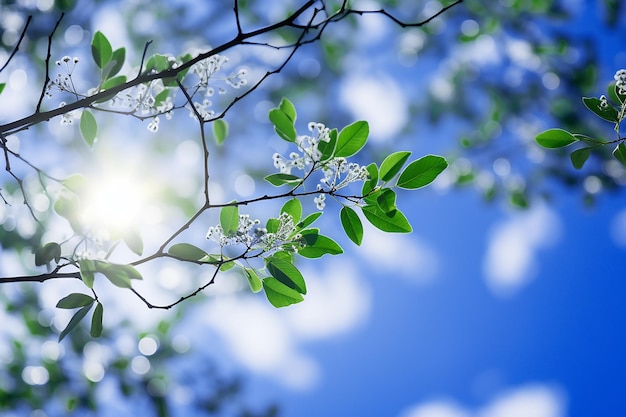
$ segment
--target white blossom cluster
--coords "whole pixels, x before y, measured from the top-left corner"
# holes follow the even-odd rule
[[[78,57],[65,56],[55,62],[55,64],[62,69],[62,73],[57,74],[54,80],[53,80],[47,85],[45,94],[49,97],[53,96],[51,91],[55,88],[62,92],[68,92],[74,94],[78,94],[72,80],[72,75],[76,65],[79,61]]]
[[[348,163],[345,157],[337,157],[321,162],[322,153],[319,149],[320,142],[330,142],[330,129],[321,123],[311,122],[307,127],[314,134],[310,135],[297,136],[296,143],[300,152],[291,152],[288,159],[276,152],[273,156],[274,166],[279,169],[281,173],[290,174],[293,168],[303,170],[311,164],[314,170],[322,170],[324,175],[317,187],[318,190],[335,191],[344,187],[353,182],[367,180],[369,176],[366,167],[355,163]],[[319,210],[324,210],[326,194],[322,193],[313,200]]]
[[[257,219],[252,220],[248,214],[240,214],[237,231],[227,234],[224,231],[221,225],[212,226],[208,230],[206,238],[217,243],[222,247],[242,244],[249,248],[260,248],[267,252],[279,249],[281,244],[294,240],[298,240],[300,236],[293,236],[296,229],[292,215],[282,212],[278,219],[279,224],[275,233],[268,232],[266,228],[256,227],[261,222]]]
[[[614,75],[614,79],[616,82],[616,88],[618,89],[618,93],[621,95],[626,95],[626,69],[619,69]]]

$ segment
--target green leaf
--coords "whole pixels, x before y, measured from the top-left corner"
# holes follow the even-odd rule
[[[156,95],[154,103],[154,107],[158,107],[167,100],[172,90],[167,88],[162,91]]]
[[[296,197],[287,201],[282,207],[280,212],[290,214],[293,219],[294,223],[298,223],[302,215],[302,204]]]
[[[222,119],[214,120],[212,128],[213,130],[213,135],[217,145],[222,145],[227,137],[229,128],[228,123]]]
[[[577,141],[576,137],[574,137],[571,133],[566,131],[562,129],[549,129],[537,135],[535,139],[537,143],[543,147],[551,149],[564,147],[569,145]]]
[[[79,267],[81,279],[89,289],[93,288],[95,277],[96,268],[94,260],[84,259],[80,259],[79,262]]]
[[[6,86],[6,83],[0,83],[0,94],[1,94]]]
[[[392,190],[388,188],[383,188],[376,198],[376,203],[381,209],[384,213],[390,212],[397,209],[396,206],[396,193]]]
[[[529,207],[529,202],[526,193],[522,190],[517,189],[510,192],[509,200],[511,205],[518,208],[525,209]]]
[[[122,75],[107,79],[102,85],[102,90],[107,90],[117,86],[125,83],[127,79],[127,77],[123,75]]]
[[[343,249],[332,239],[326,236],[318,234],[317,230],[302,230],[302,240],[306,246],[299,249],[297,253],[302,256],[308,258],[318,258],[326,254],[335,255],[343,253]]]
[[[122,288],[132,288],[131,280],[134,279],[141,280],[142,278],[141,274],[131,265],[114,264],[97,261],[96,264],[96,270],[101,273],[113,284]]]
[[[91,308],[92,304],[90,304],[83,307],[75,313],[68,324],[59,335],[59,342],[61,342],[80,322],[86,315]]]
[[[82,136],[85,141],[89,146],[93,146],[97,135],[97,123],[95,118],[90,111],[85,109],[82,113],[80,121],[80,129]]]
[[[406,189],[416,189],[428,185],[442,172],[447,168],[448,164],[445,158],[435,155],[427,155],[419,159],[410,163],[402,172],[398,180],[397,186]]]
[[[625,146],[623,142],[617,145],[613,152],[613,156],[623,165],[626,166],[626,144]]]
[[[115,63],[110,69],[107,78],[113,77],[122,69],[125,59],[125,55],[126,49],[124,47],[116,49],[112,54],[111,61]]]
[[[306,217],[295,226],[298,230],[306,227],[310,225],[318,219],[323,213],[324,212],[316,212],[311,214]]]
[[[371,193],[377,185],[379,177],[379,172],[377,167],[375,163],[370,163],[366,168],[368,172],[369,176],[369,180],[364,181],[362,188],[362,195],[365,196]]]
[[[63,298],[57,303],[56,307],[64,309],[72,309],[82,307],[89,305],[95,301],[93,298],[87,295],[79,293],[72,293],[67,296]]]
[[[136,254],[140,256],[143,252],[143,242],[139,233],[135,230],[127,230],[123,236],[123,240],[129,249]]]
[[[366,143],[369,133],[369,124],[365,121],[357,121],[345,127],[339,134],[334,156],[337,157],[348,157],[353,155],[359,151]]]
[[[601,118],[610,122],[616,123],[619,122],[619,113],[613,106],[609,105],[606,107],[601,107],[601,100],[597,98],[593,97],[583,97],[582,99],[585,106],[592,112]]]
[[[265,259],[266,266],[271,276],[272,276],[285,285],[297,291],[302,294],[306,294],[306,285],[303,277],[299,270],[289,261],[275,256],[272,256]]]
[[[342,226],[347,236],[356,244],[360,246],[362,242],[363,234],[363,228],[362,223],[357,213],[351,208],[345,205],[340,212],[340,218]]]
[[[55,242],[51,242],[46,244],[40,248],[35,252],[35,265],[40,266],[45,265],[49,263],[53,260],[57,263],[59,262],[61,255],[61,248],[59,244]]]
[[[332,129],[329,133],[330,142],[320,141],[318,144],[318,149],[321,153],[320,161],[326,161],[333,157],[336,147],[338,135],[337,129]]]
[[[78,174],[74,174],[62,181],[62,182],[65,187],[77,194],[81,194],[87,189],[88,183],[87,179],[84,175]]]
[[[151,72],[153,69],[157,72],[161,72],[170,69],[170,62],[168,56],[160,54],[153,54],[148,60],[146,64],[146,72]]]
[[[296,110],[294,106],[291,101],[286,98],[282,98],[282,99],[279,105],[279,110],[280,110],[287,115],[287,116],[291,121],[294,126],[297,118],[297,115]]]
[[[388,181],[394,177],[400,170],[407,160],[412,153],[408,151],[400,151],[391,154],[385,158],[381,165],[380,170],[380,179],[383,181]]]
[[[276,133],[283,139],[289,142],[295,142],[297,134],[294,125],[294,121],[290,119],[289,115],[277,108],[270,110],[269,115],[269,120],[271,121],[275,128]]]
[[[209,254],[203,250],[193,245],[185,243],[179,243],[174,245],[168,250],[168,254],[174,257],[182,260],[193,261],[199,261],[204,258],[209,256]]]
[[[222,228],[225,235],[231,235],[236,233],[238,229],[239,223],[239,215],[238,206],[226,206],[221,209],[220,216],[220,224]]]
[[[591,152],[591,148],[585,147],[575,151],[570,154],[570,158],[573,165],[576,169],[581,169],[589,157]]]
[[[607,90],[607,95],[612,102],[617,103],[625,103],[626,101],[626,95],[620,94],[619,95],[619,90],[617,87],[616,82],[611,82],[608,87]]]
[[[268,301],[276,308],[284,307],[304,301],[303,300],[303,295],[272,277],[267,278],[263,279],[262,284]]]
[[[103,305],[99,302],[98,302],[94,311],[92,318],[90,334],[93,338],[97,338],[101,336],[103,328],[102,322],[103,320]]]
[[[386,232],[401,233],[408,233],[412,232],[412,228],[406,217],[404,215],[400,210],[395,210],[391,212],[385,212],[375,205],[362,206],[362,211],[366,218],[372,225],[381,230]]]
[[[273,174],[263,177],[266,181],[275,186],[279,186],[287,184],[292,185],[296,185],[302,182],[302,178],[294,175],[281,173]]]
[[[263,286],[262,280],[259,277],[257,273],[254,269],[248,268],[244,268],[243,270],[249,284],[250,288],[253,293],[256,293],[262,290]]]
[[[92,40],[91,47],[92,54],[94,61],[99,68],[102,69],[106,66],[111,59],[112,55],[112,48],[107,38],[103,33],[99,31],[94,34],[94,36]]]

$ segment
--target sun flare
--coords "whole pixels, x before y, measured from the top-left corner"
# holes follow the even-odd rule
[[[108,173],[95,179],[84,197],[84,204],[82,212],[83,222],[96,232],[116,235],[123,234],[130,229],[141,227],[143,215],[150,200],[150,187],[130,173],[119,172],[114,174]]]

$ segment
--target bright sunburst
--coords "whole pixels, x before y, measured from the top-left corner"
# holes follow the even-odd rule
[[[83,206],[82,215],[84,223],[93,231],[100,234],[105,233],[115,236],[126,233],[129,229],[138,228],[142,222],[142,214],[145,213],[150,199],[150,191],[148,186],[144,184],[130,172],[110,173],[100,176],[90,183],[89,191],[82,197]]]

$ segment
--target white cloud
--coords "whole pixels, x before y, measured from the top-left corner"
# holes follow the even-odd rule
[[[474,410],[461,406],[448,399],[439,399],[426,402],[413,406],[401,413],[401,417],[564,417],[566,408],[565,396],[562,390],[552,385],[535,383],[522,386],[502,392],[481,408]]]
[[[561,390],[549,386],[538,384],[531,384],[523,387],[508,391],[495,398],[492,402],[477,414],[478,417],[563,417],[565,414],[565,402]]]
[[[348,260],[333,260],[326,261],[325,270],[317,272],[301,268],[307,282],[307,294],[303,303],[280,309],[273,308],[262,294],[248,297],[221,295],[201,308],[199,315],[204,318],[204,323],[217,332],[226,345],[226,351],[239,363],[254,372],[268,376],[294,389],[307,389],[313,387],[320,377],[318,364],[302,351],[302,344],[309,340],[317,340],[332,337],[351,330],[366,318],[370,307],[369,290],[358,277],[356,269]]]
[[[402,278],[414,283],[427,283],[435,277],[439,268],[439,258],[435,251],[415,235],[391,234],[380,231],[364,221],[364,237],[361,248],[358,252],[368,264],[368,267],[386,274]]]
[[[356,75],[347,79],[340,89],[340,103],[351,112],[354,118],[369,121],[371,140],[386,141],[396,136],[408,121],[408,110],[407,100],[402,91],[394,80],[384,76],[371,77],[360,75]]]
[[[488,248],[483,263],[483,268],[488,287],[498,296],[507,296],[513,294],[527,284],[534,276],[537,271],[536,253],[539,249],[556,243],[560,232],[560,226],[559,219],[553,211],[542,205],[525,212],[512,214],[509,219],[495,226],[490,235]]]
[[[446,399],[442,400],[436,400],[426,403],[418,405],[408,410],[401,415],[403,417],[470,417],[470,414],[451,401]]]

